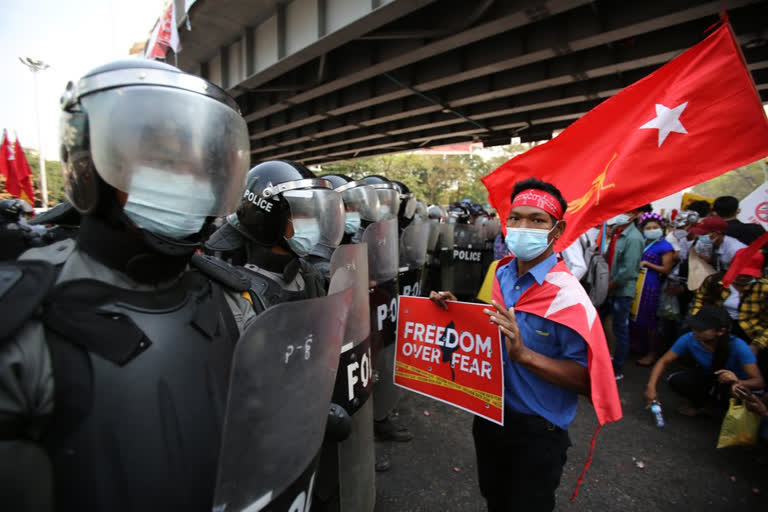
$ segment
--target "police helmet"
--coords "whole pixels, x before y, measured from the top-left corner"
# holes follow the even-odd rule
[[[328,174],[322,177],[333,183],[333,187],[336,192],[340,193],[348,216],[358,214],[361,220],[369,222],[377,222],[380,218],[379,197],[374,186],[365,184],[361,181],[356,181],[349,177],[342,174]]]
[[[380,176],[372,175],[359,180],[366,185],[371,185],[376,191],[379,201],[379,220],[387,220],[395,217],[399,213],[400,199],[400,195],[399,191],[395,185],[387,179]]]
[[[412,220],[417,208],[417,201],[411,192],[408,186],[399,181],[391,180],[394,185],[398,189],[400,202],[398,217],[407,224]]]
[[[306,235],[314,242],[309,250],[319,243],[329,247],[338,247],[344,232],[344,208],[340,194],[334,190],[330,181],[317,176],[300,163],[284,160],[274,160],[260,163],[248,172],[245,190],[236,212],[236,222],[227,220],[240,232],[257,244],[269,247],[282,244],[283,240]],[[289,247],[301,257],[303,252],[289,242]],[[293,236],[285,236],[287,231],[293,231]]]
[[[5,199],[0,201],[0,215],[5,219],[9,221],[18,221],[22,212],[22,209],[18,199]]]
[[[429,206],[427,211],[429,219],[438,220],[438,221],[443,220],[445,216],[445,212],[443,210],[438,204],[433,204]]]
[[[170,232],[199,232],[207,218],[227,214],[235,208],[242,192],[249,161],[249,144],[247,126],[235,102],[224,90],[201,78],[187,74],[168,64],[144,59],[127,59],[113,62],[92,70],[76,82],[70,82],[61,98],[60,147],[66,194],[73,206],[82,214],[98,214],[113,209],[118,200],[113,189],[126,194],[125,203],[119,209],[129,227],[173,238],[152,215],[171,216],[183,226]]]

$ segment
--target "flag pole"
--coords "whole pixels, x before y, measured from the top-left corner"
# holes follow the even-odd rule
[[[47,184],[44,155],[43,154],[43,143],[42,139],[38,95],[38,87],[37,72],[48,69],[50,66],[42,61],[33,59],[26,57],[23,58],[19,57],[20,62],[29,68],[33,76],[35,112],[37,127],[40,184],[43,208],[48,208],[48,201]]]

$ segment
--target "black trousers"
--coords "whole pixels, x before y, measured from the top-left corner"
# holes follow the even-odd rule
[[[512,413],[505,415],[505,427],[500,426],[476,416],[473,425],[473,434],[476,451],[480,491],[487,502],[489,512],[526,511],[536,512],[553,511],[555,504],[555,492],[559,484],[570,443],[568,432],[557,427],[540,417]]]
[[[708,400],[713,400],[721,407],[727,407],[730,396],[730,390],[728,385],[718,385],[715,374],[700,367],[691,369],[683,370],[670,374],[667,378],[667,382],[672,390],[688,399],[694,407],[701,408],[705,406]]]

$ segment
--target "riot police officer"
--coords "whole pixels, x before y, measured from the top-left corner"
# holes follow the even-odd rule
[[[379,219],[380,212],[378,195],[374,187],[351,179],[347,176],[338,174],[322,175],[322,178],[330,182],[336,192],[340,193],[344,206],[344,232],[341,243],[346,244],[359,242],[366,227]],[[329,267],[333,248],[320,243],[312,249],[307,259],[324,277],[328,282],[329,278]]]
[[[17,199],[0,200],[0,261],[16,259],[23,252],[32,247],[37,247],[44,244],[39,234],[21,221],[22,210],[24,201]]]
[[[232,251],[241,248],[246,252],[245,275],[250,282],[254,308],[258,312],[279,303],[323,296],[326,291],[326,284],[322,275],[305,259],[316,246],[322,245],[332,250],[339,245],[344,232],[344,210],[341,198],[330,181],[318,177],[300,163],[282,160],[262,162],[249,171],[245,189],[235,214],[227,217],[227,222],[211,236],[206,245],[211,250]]]
[[[224,273],[212,279],[187,265],[200,244],[199,233],[213,217],[232,211],[241,195],[248,164],[248,131],[233,99],[219,87],[167,64],[145,60],[123,60],[100,66],[67,87],[61,102],[61,158],[67,197],[83,217],[78,237],[26,252],[16,264],[0,267],[5,285],[0,291],[3,324],[0,333],[0,451],[0,502],[6,510],[44,510],[54,505],[59,510],[208,510],[212,508],[223,413],[230,379],[230,364],[240,330],[254,317],[249,303],[239,296],[248,286]]]

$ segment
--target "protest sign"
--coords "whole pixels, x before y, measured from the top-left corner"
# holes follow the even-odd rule
[[[486,305],[458,302],[448,302],[448,311],[439,307],[427,298],[400,296],[399,307],[394,382],[399,386],[450,404],[499,424],[503,424],[503,405],[504,387],[501,338],[498,328],[483,311]]]

